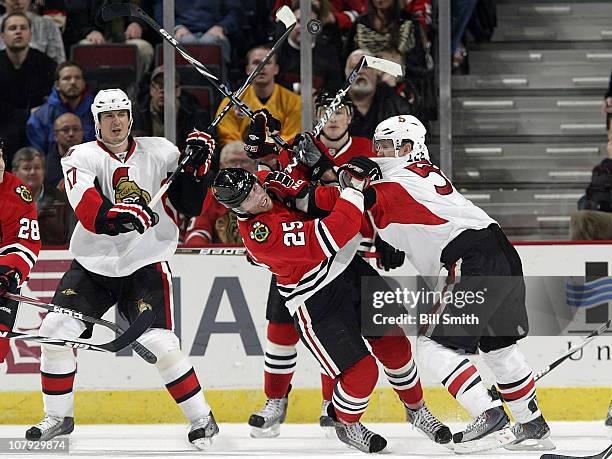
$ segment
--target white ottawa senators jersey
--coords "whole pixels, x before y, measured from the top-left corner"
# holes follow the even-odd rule
[[[372,158],[381,166],[383,179],[373,185],[376,192],[376,202],[370,211],[374,224],[382,239],[394,247],[404,251],[407,257],[422,276],[437,276],[442,266],[440,259],[442,251],[454,238],[467,229],[483,229],[496,222],[483,211],[459,193],[439,169],[428,161],[409,163],[401,158]]]
[[[178,244],[178,229],[166,210],[173,212],[168,201],[160,200],[152,210],[159,215],[159,222],[141,235],[135,231],[112,236],[95,233],[95,221],[103,202],[101,194],[113,204],[139,202],[141,198],[148,203],[178,164],[179,154],[177,147],[162,137],[139,137],[130,142],[129,149],[123,160],[111,152],[100,142],[94,141],[75,146],[61,159],[67,195],[79,221],[71,238],[70,249],[76,260],[88,270],[105,276],[118,277],[127,276],[142,267],[151,263],[170,260]]]

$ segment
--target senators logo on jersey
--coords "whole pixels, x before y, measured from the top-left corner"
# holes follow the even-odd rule
[[[32,195],[28,188],[24,185],[19,185],[19,186],[15,188],[15,191],[20,198],[25,202],[30,204],[33,200],[33,199]]]
[[[142,198],[147,205],[150,202],[151,198],[150,194],[139,186],[136,182],[129,179],[129,167],[118,167],[113,174],[112,184],[115,191],[115,203],[135,203],[140,202]]]

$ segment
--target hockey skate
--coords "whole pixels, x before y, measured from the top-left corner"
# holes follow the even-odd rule
[[[466,454],[498,448],[514,440],[514,436],[509,428],[509,419],[502,406],[499,406],[488,409],[477,417],[468,425],[464,431],[453,434],[453,444],[455,453],[460,454]]]
[[[319,420],[320,427],[323,429],[324,433],[327,438],[336,438],[335,429],[335,424],[332,418],[328,414],[327,410],[329,405],[331,404],[331,401],[323,400],[321,414]]]
[[[37,424],[26,431],[25,438],[32,441],[46,441],[58,436],[70,434],[74,429],[74,417],[61,417],[45,414],[44,418]]]
[[[280,435],[280,426],[285,420],[288,408],[288,395],[291,389],[290,385],[287,394],[282,399],[268,399],[262,409],[250,416],[248,423],[252,428],[250,435],[254,438],[273,438]]]
[[[344,423],[337,418],[333,405],[330,402],[327,409],[328,416],[334,423],[335,431],[338,439],[348,446],[359,450],[366,453],[376,453],[381,451],[386,448],[387,443],[386,439],[379,435],[371,431],[359,422],[350,423]]]
[[[192,422],[188,436],[189,441],[199,450],[206,450],[212,445],[214,436],[218,435],[219,429],[213,414],[212,410],[207,416]]]
[[[438,420],[428,409],[424,404],[419,410],[413,410],[407,407],[406,408],[406,414],[408,422],[412,424],[419,432],[427,437],[431,440],[452,450],[452,445],[451,441],[453,438],[452,434],[449,428]]]
[[[505,449],[517,451],[543,451],[556,449],[550,438],[550,429],[542,415],[537,418],[524,424],[516,423],[511,429],[512,433],[516,439],[511,442],[504,445]]]
[[[609,436],[612,437],[612,400],[611,402],[608,411],[607,417],[605,421],[605,425],[608,431]]]

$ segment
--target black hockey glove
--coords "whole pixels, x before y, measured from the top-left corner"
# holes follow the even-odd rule
[[[0,265],[0,296],[7,292],[15,293],[19,284],[21,280],[21,275],[19,271],[15,268],[3,265]]]
[[[319,181],[325,172],[333,168],[334,164],[326,153],[326,147],[317,139],[309,133],[303,133],[296,136],[293,141],[292,146],[292,150],[298,162],[302,164],[309,169],[311,181],[315,182]]]
[[[395,248],[382,239],[377,235],[375,239],[375,245],[376,251],[380,256],[377,260],[377,264],[378,268],[388,271],[402,266],[405,260],[405,252]]]
[[[348,188],[346,187],[354,188],[362,192],[369,187],[371,181],[382,178],[382,174],[377,163],[365,157],[354,157],[338,169],[338,178],[341,189]]]
[[[201,181],[210,170],[212,157],[215,150],[215,141],[210,135],[204,132],[194,129],[194,131],[188,135],[186,142],[185,154],[190,158],[183,170],[184,173],[194,177],[196,181]]]
[[[147,229],[157,224],[160,217],[145,204],[129,203],[118,203],[109,209],[98,225],[97,232],[101,234],[106,234],[111,236],[115,236],[133,231],[138,231],[141,235]]]
[[[252,159],[258,159],[273,154],[278,155],[278,148],[271,137],[280,131],[281,125],[280,121],[275,118],[265,109],[254,112],[254,119],[251,123],[245,140],[244,149],[248,156]]]

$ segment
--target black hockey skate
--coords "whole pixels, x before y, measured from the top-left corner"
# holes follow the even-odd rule
[[[280,425],[285,421],[288,409],[288,397],[291,387],[290,385],[287,394],[282,399],[268,399],[262,409],[250,416],[248,423],[252,428],[250,435],[255,438],[273,438],[280,435]]]
[[[350,447],[354,448],[366,453],[376,453],[384,450],[388,442],[382,436],[371,431],[359,422],[347,424],[339,420],[336,415],[333,404],[328,404],[328,416],[333,420],[336,433],[338,439]]]
[[[452,450],[452,445],[451,441],[453,438],[452,434],[449,428],[438,420],[428,409],[424,404],[419,410],[413,410],[407,407],[406,408],[406,414],[408,422],[412,424],[418,431],[436,443],[440,444]]]
[[[319,420],[319,426],[323,429],[324,433],[327,438],[336,438],[335,429],[335,424],[332,418],[327,414],[328,407],[331,403],[331,401],[323,400],[321,414]]]
[[[526,423],[516,423],[511,430],[516,439],[509,443],[504,445],[505,449],[518,451],[543,451],[556,449],[550,438],[550,429],[542,415],[538,416],[540,417]]]
[[[212,412],[212,410],[208,415],[191,423],[190,429],[188,436],[189,441],[199,450],[206,450],[212,445],[213,439],[219,432],[219,428]]]
[[[498,448],[516,439],[509,428],[509,419],[502,406],[498,406],[487,410],[477,417],[468,425],[464,431],[453,434],[453,444],[455,453],[460,454],[466,454]]]
[[[32,441],[46,441],[58,436],[70,434],[74,429],[74,417],[61,417],[45,414],[44,418],[37,424],[26,431],[25,438]]]

